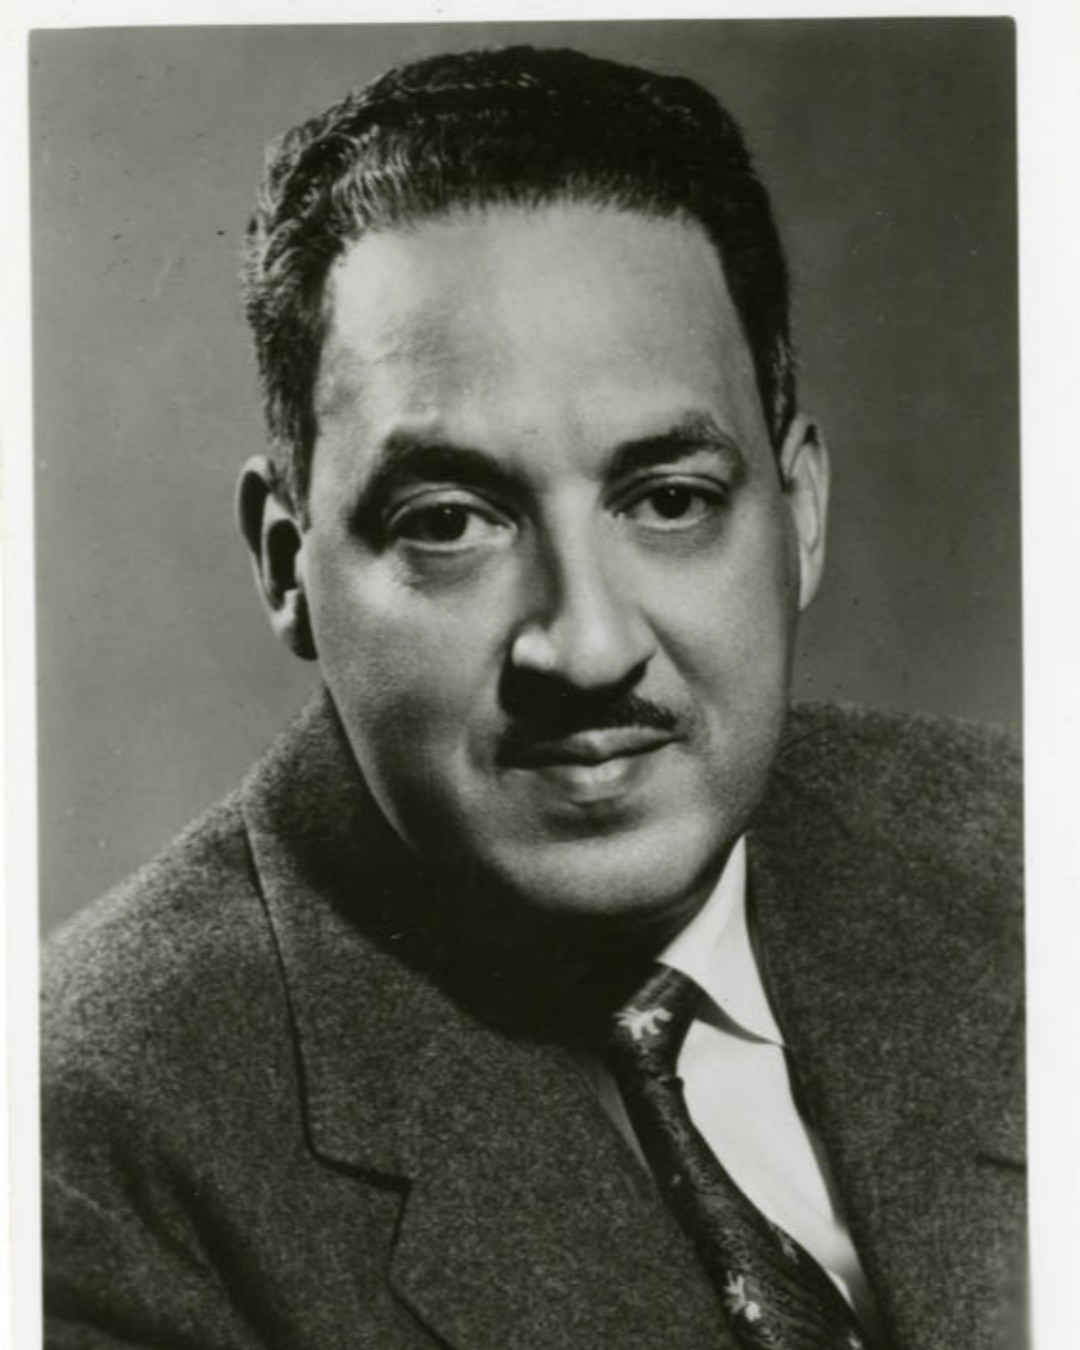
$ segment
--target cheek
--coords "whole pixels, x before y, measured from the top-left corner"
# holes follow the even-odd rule
[[[498,671],[497,625],[492,622],[493,606],[446,596],[435,597],[401,584],[391,568],[378,562],[368,564],[316,557],[308,571],[312,623],[322,671],[340,706],[362,722],[366,734],[383,742],[417,743],[421,737],[431,740],[460,728]]]
[[[747,697],[775,698],[779,686],[785,689],[798,600],[798,580],[780,515],[772,511],[765,522],[735,533],[716,557],[681,575],[677,586],[669,586],[653,607],[665,645],[685,671],[713,698],[728,700],[740,691]]]

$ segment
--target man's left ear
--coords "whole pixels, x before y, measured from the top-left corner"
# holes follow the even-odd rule
[[[799,610],[804,610],[814,598],[821,580],[824,564],[830,473],[828,450],[817,424],[805,414],[799,413],[794,418],[782,445],[779,460],[782,487],[792,519],[798,551],[799,573]]]

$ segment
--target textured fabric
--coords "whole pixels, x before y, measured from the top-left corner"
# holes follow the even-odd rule
[[[47,1345],[62,1350],[597,1350],[733,1350],[716,1297],[689,1243],[560,1043],[494,1025],[456,970],[461,944],[434,923],[449,897],[415,879],[369,800],[332,707],[320,699],[233,796],[117,892],[85,911],[47,946],[41,1022]],[[767,792],[747,831],[749,890],[772,1007],[801,1070],[804,1100],[826,1148],[858,1249],[895,1350],[1016,1350],[1023,1339],[1005,1317],[1024,1229],[1019,808],[1015,759],[1000,740],[976,729],[882,715],[807,708],[796,713]]]
[[[739,1345],[746,1350],[866,1350],[867,1343],[851,1309],[822,1268],[791,1236],[771,1223],[745,1196],[708,1146],[691,1119],[676,1068],[678,1052],[704,994],[683,972],[661,965],[653,968],[644,984],[610,1020],[600,1042],[619,1083],[632,1122],[667,1201],[693,1241],[703,1265],[718,1290]],[[738,1112],[742,1103],[730,1102],[729,1109]]]

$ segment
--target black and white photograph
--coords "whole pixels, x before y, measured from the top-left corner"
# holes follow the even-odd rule
[[[1046,1350],[1031,1328],[1025,986],[1032,989],[1024,794],[1032,676],[1022,628],[1032,574],[1022,430],[1022,19],[969,15],[36,27],[26,46],[32,411],[35,859],[40,965],[36,1045],[39,1342],[57,1350]],[[1075,580],[1063,575],[1051,604],[1074,608]]]

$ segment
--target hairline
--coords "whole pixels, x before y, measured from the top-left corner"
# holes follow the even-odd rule
[[[300,447],[287,444],[280,447],[286,461],[280,473],[303,520],[307,519],[310,484],[319,432],[316,393],[322,375],[325,350],[334,313],[331,286],[333,275],[353,249],[369,238],[397,233],[414,234],[427,225],[462,221],[504,210],[534,215],[556,206],[579,206],[656,221],[674,221],[696,230],[709,247],[720,273],[752,365],[754,351],[742,310],[733,295],[722,250],[701,216],[679,201],[668,205],[654,200],[631,201],[632,192],[605,191],[604,186],[584,179],[577,183],[562,185],[543,192],[518,190],[495,184],[472,201],[464,195],[443,205],[430,207],[414,206],[400,212],[385,212],[383,219],[370,221],[352,233],[339,236],[337,252],[328,261],[320,281],[316,323],[317,355],[307,393],[311,423],[311,442],[300,455]],[[772,420],[755,373],[754,387],[768,431]],[[293,463],[298,456],[304,464],[303,482],[298,482]],[[773,456],[779,455],[779,444],[772,444]]]

